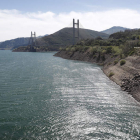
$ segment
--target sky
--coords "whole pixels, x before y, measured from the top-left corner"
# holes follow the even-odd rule
[[[140,0],[0,0],[0,42],[7,40],[14,39],[20,37],[29,37],[31,31],[35,32],[38,36],[47,34],[51,34],[63,28],[72,26],[72,21],[74,17],[76,21],[78,18],[80,22],[84,28],[89,29],[97,31],[101,31],[110,28],[114,26],[120,26],[133,29],[134,28],[140,28]]]

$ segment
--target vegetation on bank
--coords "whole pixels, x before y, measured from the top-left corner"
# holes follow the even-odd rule
[[[72,45],[64,48],[63,43],[62,48],[59,47],[61,51],[62,50],[63,50],[69,53],[69,55],[71,55],[75,52],[77,51],[83,53],[88,52],[88,55],[90,55],[90,57],[97,58],[97,60],[103,59],[101,60],[104,61],[105,61],[106,57],[106,55],[111,55],[112,58],[118,56],[120,57],[115,60],[113,60],[115,66],[119,61],[119,60],[131,55],[139,55],[140,53],[139,49],[136,49],[136,47],[140,48],[140,29],[136,30],[127,30],[123,32],[118,32],[113,34],[109,36],[109,39],[102,39],[101,37],[97,37],[94,39],[84,39],[79,42],[75,45]],[[57,44],[50,46],[42,45],[45,43],[41,40],[40,39],[41,44],[33,48],[38,52],[45,51],[54,51],[58,50],[58,46],[61,46]],[[24,46],[26,47],[20,47],[12,51],[30,51],[29,46]],[[59,35],[56,36],[59,36],[60,35],[57,33],[55,33]],[[50,41],[51,41],[51,39],[47,40]],[[73,38],[69,36],[71,39]],[[57,38],[58,40],[60,39],[58,38]],[[68,41],[66,40],[65,40],[66,42]],[[72,44],[72,39],[71,42]],[[72,32],[71,33],[72,35]]]
[[[108,41],[108,42],[112,42],[111,41],[111,40],[107,41],[109,40],[101,40],[101,41],[94,39],[90,40],[82,40],[81,42],[63,49],[59,49],[61,50],[69,52],[69,54],[71,54],[77,51],[82,52],[80,53],[88,52],[89,55],[95,57],[98,55],[101,55],[99,56],[103,58],[101,59],[105,59],[104,56],[107,55],[111,55],[111,57],[119,56],[121,60],[122,59],[126,57],[126,56],[133,55],[135,53],[136,55],[136,51],[135,48],[130,45],[128,45],[128,42],[126,42],[122,44],[116,44],[115,45],[113,40],[113,44],[109,43],[111,44],[109,45],[104,44]],[[115,64],[117,64],[119,60],[115,60],[114,63]]]
[[[115,74],[113,72],[110,72],[109,77],[111,77]]]
[[[53,48],[44,46],[35,46],[33,47],[36,53],[37,52],[44,52],[51,51],[55,51],[58,49],[54,47]],[[13,49],[13,52],[29,52],[30,50],[30,46],[23,46],[19,47],[15,49]]]
[[[123,32],[117,32],[113,34],[110,35],[109,38],[117,39],[126,40],[135,40],[140,39],[140,29],[134,29],[130,30],[126,30]]]
[[[115,65],[122,59],[123,59],[128,56],[135,55],[140,55],[140,30],[125,30],[127,31],[115,33],[111,35],[110,35],[109,39],[103,39],[100,37],[98,37],[94,39],[90,39],[82,40],[75,45],[72,45],[65,48],[60,48],[60,50],[66,51],[69,55],[73,55],[75,53],[73,52],[87,53],[90,58],[96,58],[97,61],[105,61],[108,56],[112,57],[110,58],[115,58],[112,63]],[[120,61],[120,65],[124,65],[125,64],[125,60]],[[110,65],[109,63],[108,65]]]
[[[125,60],[121,60],[120,63],[121,66],[125,64],[127,62]]]

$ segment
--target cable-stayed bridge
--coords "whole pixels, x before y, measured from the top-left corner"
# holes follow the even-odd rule
[[[74,46],[75,42],[79,41],[80,29],[79,31],[80,28],[84,29],[84,28],[80,22],[79,23],[79,18],[76,23],[75,19],[73,19],[73,21],[65,28],[73,28],[73,44]],[[30,47],[30,51],[34,51],[34,46],[36,46],[36,33],[34,32],[33,34],[31,31],[31,37],[30,37],[28,46]]]
[[[91,39],[100,36],[103,38],[108,38],[108,35],[103,33],[87,29],[85,29],[82,25],[79,20],[72,19],[74,20],[66,27],[48,36],[47,36],[40,38],[36,38],[36,34],[37,33],[31,34],[30,40],[32,40],[32,44],[31,42],[29,43],[30,49],[31,50],[33,50],[35,46],[36,49],[36,46],[40,47],[40,46],[45,48],[45,47],[49,49],[50,51],[50,48],[54,50],[58,50],[60,47],[63,48],[67,46],[76,44],[79,40],[83,39],[87,39],[87,38]],[[35,36],[33,35],[35,34]]]

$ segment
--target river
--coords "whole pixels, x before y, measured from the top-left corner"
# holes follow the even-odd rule
[[[140,140],[140,104],[136,101],[128,94],[125,92],[121,91],[120,87],[106,77],[98,65],[89,63],[64,59],[53,56],[54,52],[42,53],[22,52],[0,51],[0,140],[109,140]]]

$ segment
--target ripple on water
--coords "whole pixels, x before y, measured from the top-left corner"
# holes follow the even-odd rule
[[[0,51],[0,124],[0,139],[62,139],[70,140],[101,139],[119,140],[121,139],[136,140],[140,139],[140,106],[131,96],[124,92],[122,92],[119,86],[109,80],[103,73],[99,67],[93,64],[67,60],[55,57],[53,57],[53,53],[12,53],[9,51]]]

